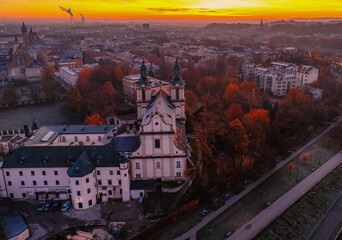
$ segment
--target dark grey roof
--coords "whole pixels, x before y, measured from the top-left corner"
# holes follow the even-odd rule
[[[7,64],[0,64],[0,70],[7,70],[8,68]]]
[[[27,229],[28,229],[28,227],[23,218],[19,213],[10,199],[1,199],[0,202],[0,226],[3,230],[5,239],[10,239],[18,235]]]
[[[76,162],[69,168],[67,172],[70,177],[82,177],[92,172],[94,168],[94,166],[89,157],[87,152],[84,150]],[[100,156],[97,157],[101,158]]]
[[[29,139],[25,142],[25,145],[29,145],[40,144],[46,142],[52,143],[59,135],[64,134],[107,134],[107,133],[112,131],[115,127],[115,125],[58,125],[56,126],[43,126],[38,129],[34,134],[34,137]],[[42,138],[51,131],[55,133],[46,141],[41,141]]]
[[[158,182],[154,179],[151,179],[147,180],[135,180],[131,182],[131,190],[145,190],[143,189],[150,190],[155,190],[156,188],[156,182]]]
[[[43,167],[70,167],[81,158],[82,160],[86,159],[85,156],[80,157],[85,151],[94,166],[112,167],[118,167],[120,162],[120,158],[115,148],[114,144],[111,142],[105,145],[95,146],[32,146],[24,146],[20,147],[4,160],[3,167],[1,168],[36,168]]]
[[[133,152],[137,150],[139,148],[140,144],[140,137],[138,136],[126,136],[124,137],[114,137],[114,141],[115,147],[118,152]]]

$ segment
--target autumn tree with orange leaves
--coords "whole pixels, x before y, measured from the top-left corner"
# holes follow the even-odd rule
[[[229,122],[227,134],[228,149],[228,153],[231,158],[234,168],[241,168],[248,154],[248,148],[249,142],[248,137],[245,131],[245,128],[242,123],[239,119],[236,119],[230,122]]]
[[[238,103],[234,103],[232,104],[231,104],[227,111],[228,117],[229,120],[231,121],[238,118],[239,119],[241,120],[244,114],[244,112],[241,106],[242,105],[236,104]]]
[[[100,115],[98,114],[93,114],[95,115],[87,116],[85,119],[84,124],[87,125],[103,125],[103,122]]]
[[[43,71],[41,75],[41,83],[45,96],[47,99],[54,100],[57,95],[57,83],[55,79],[55,71],[54,67],[48,64],[48,65],[45,66]]]
[[[97,66],[91,69],[84,69],[78,73],[78,79],[76,87],[69,88],[67,95],[67,104],[78,113],[82,112],[84,114],[99,114],[103,118],[115,114],[117,103],[122,100],[122,95],[115,90],[114,86],[118,87],[122,86],[122,72],[120,66],[105,66],[103,67]]]
[[[226,101],[228,105],[230,105],[234,103],[239,103],[241,98],[241,93],[238,85],[237,84],[232,82],[227,87],[224,93],[224,98]]]

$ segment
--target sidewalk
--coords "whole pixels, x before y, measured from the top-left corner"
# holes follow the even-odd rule
[[[195,240],[197,232],[213,220],[218,216],[225,211],[232,205],[238,201],[247,194],[260,184],[271,176],[281,168],[287,164],[291,161],[306,149],[313,144],[320,138],[327,133],[333,128],[342,122],[342,118],[340,118],[321,133],[307,143],[295,152],[291,154],[288,158],[280,162],[271,170],[264,175],[259,179],[257,181],[253,182],[245,188],[245,190],[229,199],[224,205],[215,211],[212,212],[203,218],[201,222],[196,225],[185,233],[179,237],[175,238],[175,240],[182,240],[190,238]]]
[[[233,234],[228,240],[247,240],[252,239],[255,237],[265,228],[277,218],[293,204],[304,195],[309,191],[319,182],[338,166],[338,165],[342,163],[342,151],[341,151],[315,171],[277,200],[247,223],[235,232]]]

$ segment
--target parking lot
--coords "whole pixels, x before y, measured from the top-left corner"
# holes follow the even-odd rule
[[[37,208],[39,204],[39,201],[33,200],[29,200],[25,201],[15,201],[15,204],[25,219],[29,227],[32,236],[29,240],[48,239],[64,239],[59,236],[66,236],[69,232],[64,230],[80,226],[95,225],[101,225],[105,228],[108,226],[109,222],[114,221],[126,222],[122,234],[111,239],[126,239],[145,228],[150,224],[150,220],[144,218],[142,205],[138,204],[138,202],[133,200],[127,203],[112,201],[105,203],[94,205],[92,208],[84,210],[75,210],[72,206],[66,212],[62,212],[60,208],[65,201],[62,201],[58,210],[53,211],[51,206],[50,211],[38,211]]]

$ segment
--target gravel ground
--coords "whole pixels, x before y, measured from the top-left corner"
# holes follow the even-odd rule
[[[71,208],[66,212],[64,213],[60,211],[38,212],[36,208],[39,201],[33,200],[17,201],[14,202],[17,208],[23,216],[29,226],[30,231],[32,236],[29,240],[58,239],[64,239],[65,236],[75,230],[75,227],[91,225],[103,225],[102,229],[96,229],[95,232],[99,236],[99,240],[122,239],[126,239],[140,231],[149,225],[151,221],[143,217],[143,208],[137,201],[133,200],[129,202],[111,201],[104,203],[95,205],[89,209],[76,211],[75,209]],[[121,235],[114,238],[109,234],[107,233],[106,228],[111,221],[127,222]]]

